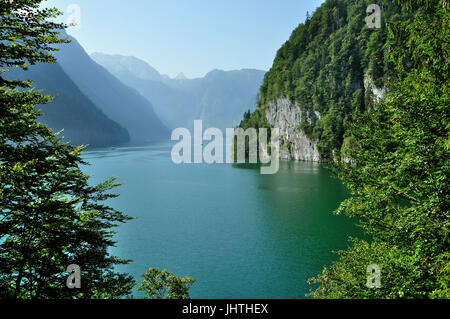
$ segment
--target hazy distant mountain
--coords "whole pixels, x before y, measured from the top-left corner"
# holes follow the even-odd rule
[[[183,74],[185,73],[181,72],[174,78],[177,80],[185,80],[188,78]]]
[[[184,126],[187,121],[193,121],[195,117],[191,109],[194,102],[192,96],[179,90],[172,88],[161,81],[170,80],[169,76],[161,76],[156,80],[140,77],[139,73],[135,73],[128,61],[136,60],[136,58],[130,57],[125,57],[117,55],[108,55],[94,52],[91,56],[95,61],[104,67],[125,84],[137,90],[153,104],[155,111],[164,124],[171,128],[180,126]],[[154,69],[148,65],[148,69]]]
[[[15,69],[7,73],[7,78],[19,78],[25,80],[33,80],[32,86],[38,89],[42,89],[44,94],[50,94],[53,96],[57,96],[55,100],[48,104],[40,107],[45,114],[40,120],[56,131],[64,130],[63,135],[65,139],[76,145],[87,144],[91,146],[109,146],[123,144],[129,142],[129,135],[126,129],[121,126],[107,117],[89,98],[84,95],[58,64],[51,65],[47,64],[38,64],[33,66],[27,71]]]
[[[149,65],[145,62],[132,56],[110,55],[98,53],[94,53],[90,55],[94,61],[101,65],[115,75],[127,76],[128,73],[130,73],[141,79],[146,80],[161,81],[161,74],[155,69]]]
[[[59,63],[64,70],[83,92],[111,119],[121,124],[127,129],[130,134],[130,141],[134,144],[140,144],[168,139],[170,134],[167,128],[156,115],[150,102],[135,90],[125,85],[103,67],[93,61],[77,41],[74,37],[68,36],[72,42],[60,46],[61,50],[55,54]],[[139,61],[132,61],[128,65],[133,71],[144,77],[149,76],[153,72],[149,69],[144,70],[139,66]]]
[[[195,117],[203,120],[205,126],[222,128],[230,127],[234,127],[238,125],[244,112],[256,109],[256,96],[264,77],[265,71],[250,69],[244,69],[231,71],[215,70],[208,73],[205,77],[180,81],[178,80],[164,81],[168,86],[178,91],[192,96],[194,101],[190,108],[195,111]]]
[[[255,99],[260,86],[263,80],[265,72],[259,70],[247,69],[232,71],[213,70],[204,77],[195,79],[187,79],[182,72],[174,80],[165,75],[155,76],[151,78],[142,76],[142,72],[137,72],[132,65],[140,65],[142,70],[156,70],[143,61],[133,57],[125,57],[118,55],[110,55],[98,53],[90,55],[95,61],[103,66],[128,86],[135,88],[153,104],[155,111],[165,124],[172,128],[177,127],[191,127],[195,119],[202,119],[205,126],[213,126],[221,128],[238,126],[244,112],[255,109]]]

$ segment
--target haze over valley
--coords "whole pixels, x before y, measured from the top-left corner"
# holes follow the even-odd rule
[[[179,127],[192,128],[194,120],[203,120],[204,125],[223,129],[238,126],[244,112],[253,111],[256,107],[256,96],[264,76],[264,71],[248,69],[232,71],[213,70],[202,78],[188,79],[181,74],[173,79],[161,74],[145,62],[137,58],[95,53],[89,56],[75,38],[64,33],[72,43],[60,46],[60,51],[56,53],[57,63],[53,65],[38,64],[30,67],[28,72],[16,70],[7,75],[11,78],[15,76],[34,82],[34,87],[56,97],[54,101],[42,107],[44,114],[41,121],[57,131],[64,129],[64,139],[76,144],[87,144],[92,147],[127,145],[143,145],[154,142],[167,141],[170,137],[170,130]]]

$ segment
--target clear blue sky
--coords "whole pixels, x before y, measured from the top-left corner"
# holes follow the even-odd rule
[[[48,0],[47,5],[55,6],[65,13],[69,4],[78,4],[81,10],[81,27],[68,29],[69,34],[75,36],[88,53],[97,52],[135,56],[146,61],[160,72],[174,77],[181,71],[189,78],[203,76],[214,68],[226,70],[249,68],[268,70],[271,66],[277,50],[289,37],[293,29],[305,20],[307,10],[312,13],[324,0],[105,0]]]

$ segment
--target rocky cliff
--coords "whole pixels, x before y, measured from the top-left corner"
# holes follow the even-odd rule
[[[272,128],[279,128],[280,132],[280,159],[303,161],[320,162],[324,161],[319,154],[318,145],[318,141],[312,140],[298,127],[302,120],[302,109],[297,103],[293,102],[286,98],[279,98],[269,102],[269,106],[265,111],[265,120]],[[369,75],[364,76],[364,90],[368,91],[374,102],[378,102],[384,99],[387,89],[386,84],[380,88],[376,87]],[[307,110],[306,114],[307,118],[306,121],[311,123],[313,118],[320,121],[321,117],[318,111]],[[346,162],[351,162],[351,159],[345,158],[341,158]],[[332,160],[337,160],[333,151]]]
[[[320,162],[320,157],[316,142],[310,140],[302,130],[298,127],[302,116],[302,109],[295,103],[293,103],[286,98],[279,98],[269,103],[269,106],[266,110],[266,121],[272,127],[280,128],[280,158],[292,160],[305,161]],[[308,121],[314,117],[320,120],[320,114],[316,111],[307,111]]]

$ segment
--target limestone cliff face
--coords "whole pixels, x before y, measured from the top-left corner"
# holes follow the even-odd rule
[[[295,103],[286,98],[279,98],[270,102],[266,111],[266,121],[272,127],[280,129],[280,159],[319,162],[323,161],[320,157],[317,145],[318,141],[310,140],[302,130],[298,128],[302,118],[302,108]],[[387,89],[385,85],[381,88],[377,88],[369,77],[365,75],[364,82],[365,90],[370,90],[374,100],[378,102],[384,99]],[[316,111],[307,111],[307,121],[310,122],[314,118],[320,120],[320,114]],[[333,160],[337,161],[338,159],[335,155],[336,151],[333,149]],[[351,163],[351,159],[342,158],[343,161]]]
[[[373,96],[374,101],[379,102],[383,100],[387,92],[387,86],[385,85],[382,86],[384,87],[379,88],[375,86],[372,79],[367,75],[365,75],[364,80],[364,85],[366,89],[370,89]]]
[[[279,128],[280,132],[280,158],[282,159],[304,161],[321,162],[316,142],[310,140],[303,131],[302,131],[297,127],[301,122],[302,110],[297,104],[293,103],[287,98],[280,98],[271,102],[266,110],[266,122],[275,128]],[[311,111],[307,115],[309,120],[313,117],[320,119],[319,113]]]

